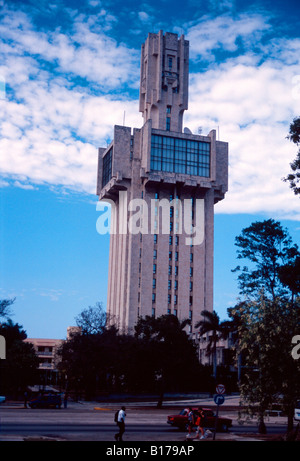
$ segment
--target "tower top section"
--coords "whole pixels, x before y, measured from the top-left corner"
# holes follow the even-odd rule
[[[151,118],[153,128],[167,131],[182,132],[182,123],[184,110],[188,109],[188,84],[189,62],[189,42],[185,40],[183,34],[178,40],[178,35],[173,33],[164,33],[161,30],[158,34],[150,33],[142,46],[141,53],[141,70],[140,93],[139,110],[143,113],[144,123]]]

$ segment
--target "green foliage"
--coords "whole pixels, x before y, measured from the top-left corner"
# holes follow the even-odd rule
[[[238,304],[235,308],[230,310],[230,314],[239,318],[238,334],[239,338],[239,349],[243,354],[243,363],[244,369],[242,383],[240,387],[242,400],[250,409],[255,408],[261,417],[271,404],[278,401],[279,396],[289,415],[300,393],[300,364],[292,356],[292,337],[299,333],[300,317],[300,298],[293,304],[281,298],[269,299],[262,293],[255,299],[247,300]]]
[[[254,222],[247,228],[243,229],[241,235],[236,238],[235,242],[238,249],[237,251],[238,259],[245,259],[251,264],[242,268],[238,266],[233,270],[239,273],[238,279],[240,292],[249,296],[256,296],[263,289],[266,295],[271,296],[274,300],[277,296],[285,294],[283,285],[279,275],[280,267],[295,263],[296,259],[300,256],[297,245],[293,244],[287,230],[283,228],[279,222],[270,219],[260,222]]]
[[[0,335],[4,336],[6,343],[6,359],[1,361],[1,380],[0,384],[2,393],[7,396],[17,397],[20,393],[22,394],[28,385],[33,384],[35,379],[39,363],[32,345],[23,341],[27,338],[26,332],[23,329],[23,327],[9,320],[0,326]]]
[[[103,392],[147,392],[156,393],[165,390],[178,390],[197,389],[200,367],[197,357],[197,349],[184,330],[184,328],[188,322],[179,322],[177,317],[169,315],[157,318],[149,317],[142,319],[137,323],[134,335],[120,334],[115,327],[108,327],[99,333],[86,332],[82,334],[77,334],[68,341],[64,343],[59,353],[61,357],[60,369],[68,376],[68,387],[74,390],[76,386],[85,391],[87,398],[92,398]]]
[[[0,299],[0,317],[9,318],[9,317],[12,313],[10,306],[15,302],[15,298],[13,299]]]
[[[290,186],[296,196],[300,194],[300,150],[299,150],[295,159],[290,165],[292,172],[282,179],[286,182],[289,182]],[[290,125],[289,135],[288,137],[291,141],[297,145],[300,145],[300,117],[296,117]]]

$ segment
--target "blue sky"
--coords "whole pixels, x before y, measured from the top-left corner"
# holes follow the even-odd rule
[[[65,338],[67,326],[75,324],[75,317],[85,308],[98,302],[106,303],[109,237],[97,234],[96,188],[97,148],[104,147],[111,141],[114,124],[123,124],[124,112],[126,126],[138,127],[142,126],[142,117],[138,110],[140,49],[149,32],[168,31],[183,34],[190,42],[190,69],[189,110],[185,113],[184,124],[195,133],[217,129],[221,140],[228,141],[230,158],[228,195],[215,209],[215,310],[225,319],[227,308],[233,305],[238,295],[237,283],[231,271],[237,263],[234,238],[253,221],[274,218],[287,227],[294,241],[300,245],[300,203],[281,179],[289,170],[289,164],[296,156],[296,147],[286,139],[290,122],[300,114],[300,6],[298,1],[187,0],[183,3],[164,0],[150,2],[81,0],[0,1],[0,131],[0,297],[16,297],[13,320],[23,325],[29,337]]]

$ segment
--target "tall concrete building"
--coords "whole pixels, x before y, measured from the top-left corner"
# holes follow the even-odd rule
[[[183,115],[188,105],[189,42],[175,34],[161,32],[149,35],[141,51],[140,109],[144,123],[141,129],[119,126],[114,126],[114,138],[108,148],[99,148],[97,193],[99,200],[111,203],[111,223],[107,311],[112,320],[123,331],[132,332],[139,317],[175,314],[180,320],[191,319],[190,333],[194,333],[194,326],[201,318],[201,310],[213,311],[214,204],[223,199],[228,187],[228,144],[216,139],[216,131],[212,130],[207,136],[192,134],[188,128],[183,129]]]

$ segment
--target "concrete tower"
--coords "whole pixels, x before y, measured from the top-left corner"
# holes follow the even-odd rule
[[[119,126],[114,126],[114,138],[108,148],[99,148],[97,193],[100,201],[111,203],[111,226],[107,310],[112,322],[116,323],[122,331],[132,332],[138,318],[148,315],[159,316],[167,314],[177,315],[180,320],[191,319],[190,333],[194,333],[194,325],[200,320],[202,309],[213,311],[213,252],[214,204],[223,199],[228,187],[228,144],[216,139],[216,133],[214,129],[206,136],[195,135],[188,130],[182,131],[183,112],[188,108],[188,66],[189,44],[183,36],[178,39],[177,34],[159,32],[158,34],[149,34],[141,52],[140,108],[145,122],[141,129]]]

